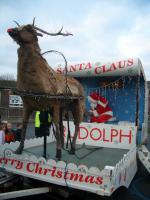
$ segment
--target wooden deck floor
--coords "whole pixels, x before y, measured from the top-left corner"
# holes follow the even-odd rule
[[[77,150],[76,151],[76,155],[72,155],[67,152],[68,151],[62,150],[62,161],[64,161],[68,163],[76,163],[76,165],[84,164],[85,165],[88,167],[95,166],[93,167],[98,167],[101,171],[106,165],[109,166],[115,166],[123,156],[125,154],[129,151],[127,150],[122,149],[106,148],[98,148],[89,146],[81,145],[76,145]],[[37,146],[39,147],[28,148],[23,151],[29,154],[33,154],[39,157],[43,156],[43,146]],[[53,143],[47,144],[47,151],[48,159],[55,159],[56,149],[55,151],[56,145],[54,141]]]

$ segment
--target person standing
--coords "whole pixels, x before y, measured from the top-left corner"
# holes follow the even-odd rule
[[[22,123],[17,123],[17,128],[15,132],[15,141],[20,141],[21,139],[22,127]]]
[[[3,145],[5,142],[5,135],[6,125],[5,124],[1,124],[0,127],[0,145]]]
[[[7,123],[6,129],[5,132],[5,142],[9,143],[14,141],[15,139],[15,134],[12,128],[12,124],[11,123]]]

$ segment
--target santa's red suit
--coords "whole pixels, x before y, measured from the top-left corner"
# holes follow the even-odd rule
[[[113,113],[111,108],[109,107],[108,102],[105,98],[96,93],[91,93],[89,97],[89,101],[91,102],[91,111],[90,109],[91,115],[92,113],[91,119],[90,121],[92,122],[103,123],[109,120],[113,117]]]

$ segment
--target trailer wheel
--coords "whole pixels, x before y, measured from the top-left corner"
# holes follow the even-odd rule
[[[112,195],[112,199],[118,199],[116,200],[122,199],[120,200],[125,200],[129,199],[130,191],[128,190],[129,189],[124,186],[122,186],[118,188]]]
[[[102,196],[95,194],[86,192],[86,194],[84,194],[84,200],[112,200],[112,196],[106,197],[108,196]]]

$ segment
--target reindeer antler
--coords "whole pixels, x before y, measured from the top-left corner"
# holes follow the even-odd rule
[[[74,35],[68,32],[66,33],[62,33],[63,27],[56,33],[49,33],[46,31],[42,30],[42,29],[35,26],[33,26],[33,28],[41,32],[51,36],[55,36],[60,35],[65,36]]]
[[[32,25],[34,28],[35,22],[35,18],[37,17],[35,17],[34,16]]]
[[[20,27],[19,23],[18,22],[14,20],[13,22],[17,24],[18,27]]]

